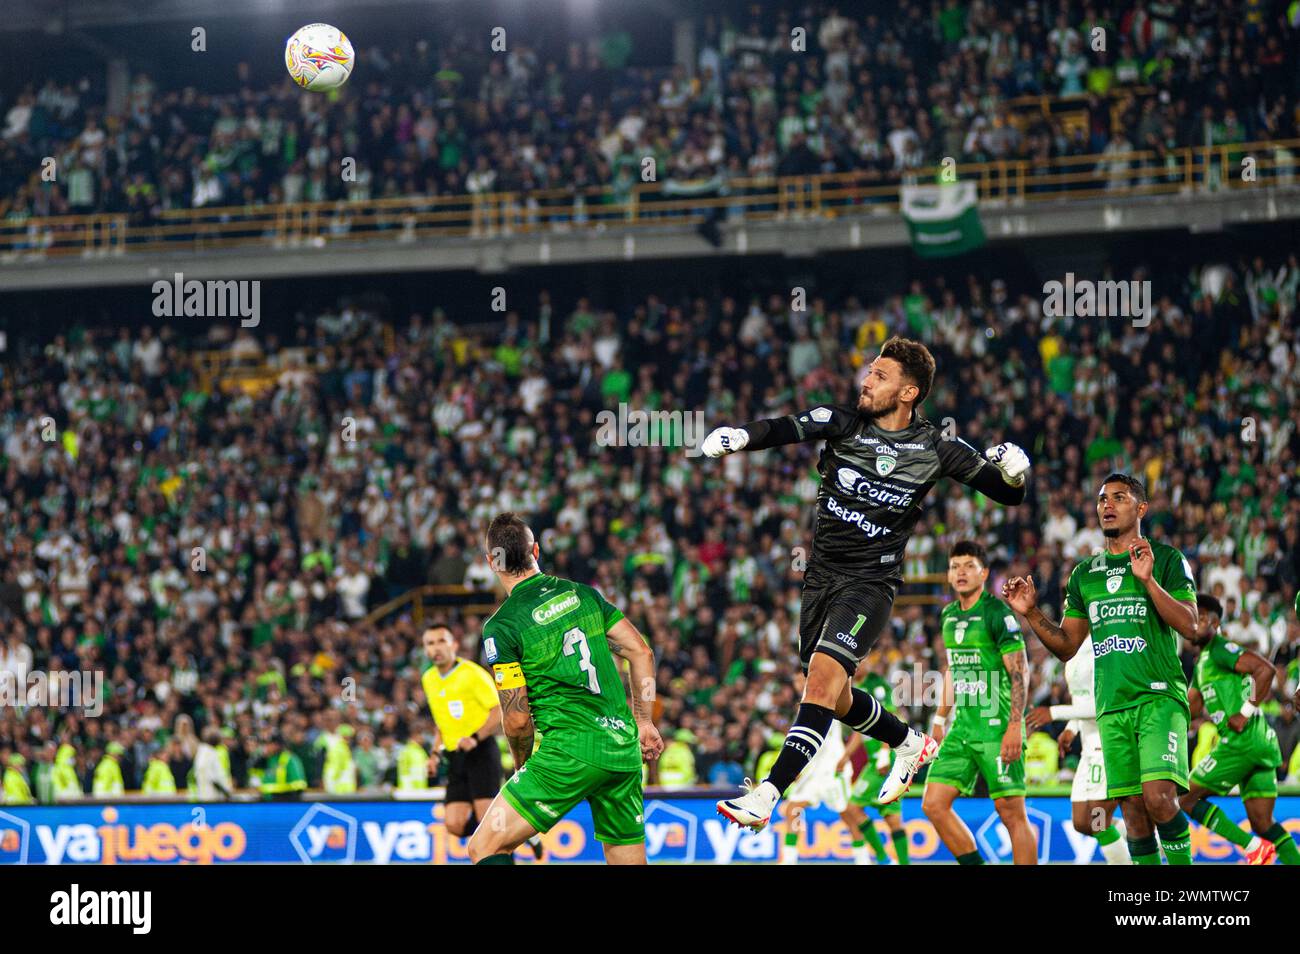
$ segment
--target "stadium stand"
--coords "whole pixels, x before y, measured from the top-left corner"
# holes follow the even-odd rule
[[[561,222],[582,221],[587,206],[624,205],[642,191],[659,198],[665,182],[700,189],[702,183],[796,176],[851,174],[850,184],[863,189],[892,184],[949,156],[964,165],[1022,160],[1037,171],[1037,191],[1071,191],[1099,180],[1108,189],[1220,177],[1219,163],[1185,156],[1185,150],[1296,140],[1298,25],[1282,11],[1245,1],[1085,5],[1081,19],[1043,22],[1037,5],[946,3],[899,2],[888,16],[848,17],[833,3],[807,3],[801,21],[818,24],[807,55],[790,50],[791,13],[731,4],[697,21],[695,73],[678,64],[632,65],[632,36],[618,29],[589,44],[515,45],[504,59],[477,50],[463,29],[404,45],[366,51],[367,80],[341,97],[303,98],[287,80],[214,93],[140,73],[122,102],[110,107],[102,80],[33,83],[0,99],[0,216],[14,227],[48,216],[111,213],[140,240],[175,241],[192,234],[182,210],[222,208],[225,226],[263,207],[420,197],[419,209],[436,209],[446,197],[517,194],[525,208],[562,208]],[[472,205],[454,204],[435,223],[457,228],[479,225]],[[50,244],[39,228],[34,236],[7,234],[4,246],[22,251]],[[646,156],[657,162],[657,189],[646,189],[639,175]],[[1105,31],[1107,49],[1085,59],[1081,51],[1099,29]],[[63,172],[55,182],[41,178],[41,158],[56,157]],[[346,181],[333,171],[343,155],[356,159],[356,176]],[[1289,145],[1280,161],[1290,171],[1295,146]],[[334,234],[361,223],[338,220]]]
[[[1288,606],[1300,577],[1298,262],[1294,254],[1165,277],[1150,325],[1044,317],[1039,290],[937,271],[876,300],[810,298],[807,309],[742,288],[721,299],[652,296],[623,311],[542,296],[492,326],[459,324],[439,311],[394,321],[380,301],[346,301],[304,322],[290,339],[238,331],[220,346],[166,324],[160,334],[97,322],[17,343],[0,383],[3,459],[0,671],[103,669],[108,675],[108,717],[90,720],[75,710],[0,707],[0,750],[48,767],[58,741],[72,744],[84,790],[109,743],[121,743],[126,788],[138,788],[151,754],[177,733],[183,741],[166,749],[181,788],[191,766],[194,730],[226,729],[233,772],[241,786],[267,733],[299,753],[318,786],[328,708],[358,731],[351,745],[367,752],[363,784],[383,784],[401,741],[431,731],[419,691],[421,626],[434,617],[449,620],[469,656],[477,656],[481,620],[498,599],[481,556],[483,527],[498,509],[520,510],[539,532],[547,570],[598,586],[653,640],[659,662],[660,728],[674,746],[672,784],[729,784],[748,773],[795,707],[798,588],[816,479],[810,446],[714,461],[689,455],[689,431],[656,433],[663,447],[608,446],[594,422],[608,408],[698,410],[704,424],[771,416],[847,396],[849,383],[885,336],[899,332],[927,341],[941,372],[927,409],[972,443],[1015,440],[1039,463],[1026,507],[991,508],[959,486],[940,487],[907,555],[908,588],[877,656],[893,681],[933,665],[946,546],[971,535],[989,546],[995,587],[1009,574],[1032,572],[1054,610],[1068,565],[1099,542],[1091,500],[1096,479],[1117,467],[1143,476],[1152,494],[1147,530],[1188,555],[1201,586],[1222,596],[1232,638],[1257,646],[1297,678],[1300,628]],[[1060,698],[1060,666],[1033,643],[1031,701]],[[1270,708],[1292,773],[1298,726],[1289,703]],[[933,701],[916,697],[910,716],[920,719]]]

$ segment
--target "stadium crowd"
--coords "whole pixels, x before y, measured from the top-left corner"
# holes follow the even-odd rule
[[[1166,157],[1177,147],[1295,139],[1300,23],[1284,0],[1083,3],[902,0],[880,16],[820,0],[793,12],[770,5],[730,5],[697,20],[693,63],[637,65],[630,33],[615,28],[601,38],[547,47],[513,33],[507,53],[493,55],[465,25],[402,46],[362,48],[356,78],[338,96],[306,95],[286,77],[262,87],[242,64],[232,90],[215,94],[177,76],[137,74],[120,108],[109,110],[103,82],[35,83],[0,100],[0,216],[15,224],[34,216],[103,211],[126,213],[133,225],[152,225],[163,210],[305,201],[560,190],[560,205],[593,186],[617,200],[639,182],[644,157],[655,156],[660,180],[699,184],[737,178],[855,171],[863,184],[898,181],[908,170],[939,163],[1101,154],[1111,175],[1129,166],[1119,155],[1139,148]],[[1041,115],[1026,123],[1009,103],[1039,94],[1078,98],[1088,122],[1070,127]],[[796,26],[806,28],[806,53],[791,46]],[[339,175],[343,157],[356,160],[355,178]],[[44,158],[56,158],[58,175],[50,182]]]
[[[169,776],[182,790],[203,744],[222,750],[238,786],[280,745],[300,756],[309,783],[340,791],[392,782],[397,750],[433,736],[418,677],[426,665],[409,611],[366,619],[372,609],[420,584],[463,585],[495,601],[480,538],[492,515],[507,508],[524,514],[539,535],[545,570],[597,586],[651,639],[657,656],[661,730],[670,744],[655,773],[662,784],[733,784],[752,769],[792,714],[801,679],[795,654],[800,587],[817,484],[815,444],[709,461],[691,450],[709,428],[852,398],[857,377],[885,337],[899,332],[928,342],[940,370],[926,413],[978,448],[1012,439],[1035,461],[1029,499],[1017,509],[994,507],[956,483],[938,485],[905,559],[909,578],[943,572],[951,543],[974,537],[990,550],[992,588],[1009,574],[1033,573],[1054,614],[1071,563],[1101,547],[1093,504],[1097,478],[1116,468],[1140,475],[1151,492],[1146,532],[1183,550],[1201,587],[1221,597],[1231,638],[1257,647],[1297,679],[1300,627],[1289,608],[1300,579],[1300,344],[1296,306],[1300,267],[1294,255],[1159,277],[1151,322],[1047,317],[1038,291],[980,279],[914,281],[881,301],[811,296],[804,311],[758,286],[729,298],[650,296],[624,313],[542,295],[490,326],[464,326],[440,311],[393,321],[380,304],[351,302],[296,322],[288,340],[218,322],[204,337],[176,329],[87,327],[16,344],[0,370],[0,677],[22,687],[29,673],[101,671],[106,679],[100,718],[71,707],[0,705],[0,758],[36,777],[68,764],[85,793],[118,766],[127,789]],[[899,606],[873,658],[909,719],[924,720],[937,699],[916,688],[939,667],[938,604]],[[202,390],[199,352],[216,346],[272,371],[266,389]],[[650,430],[654,447],[598,427],[598,412],[618,409],[699,412],[699,428]],[[1064,688],[1060,666],[1030,639],[1031,702],[1059,701]],[[1289,702],[1267,706],[1288,760],[1282,771],[1298,782],[1300,725]],[[479,658],[480,617],[451,606],[444,611],[468,658]],[[1041,737],[1030,777],[1049,781],[1057,772],[1055,745]],[[942,598],[943,583],[925,579],[905,592]]]

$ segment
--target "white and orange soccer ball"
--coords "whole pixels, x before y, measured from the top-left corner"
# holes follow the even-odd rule
[[[324,91],[337,88],[344,84],[351,74],[355,60],[354,48],[347,37],[338,28],[322,23],[314,23],[302,27],[290,36],[285,46],[285,62],[288,71],[297,84],[312,91]]]

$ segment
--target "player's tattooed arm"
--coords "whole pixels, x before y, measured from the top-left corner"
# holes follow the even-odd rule
[[[624,618],[613,625],[607,632],[606,637],[611,651],[621,658],[627,660],[631,685],[631,705],[638,729],[639,742],[644,760],[651,761],[657,759],[664,749],[664,743],[653,721],[653,711],[656,695],[654,672],[654,653],[642,635],[630,621]]]
[[[1058,626],[1043,614],[1036,601],[1037,592],[1032,577],[1012,577],[1003,584],[1002,593],[1003,599],[1018,613],[1022,616],[1046,648],[1062,661],[1067,661],[1073,657],[1088,635],[1089,625],[1086,619],[1074,616],[1065,616]]]
[[[535,732],[525,684],[516,687],[500,690],[501,710],[504,729],[516,768],[521,768],[533,752]]]
[[[1018,650],[1003,655],[1003,664],[1009,675],[1011,682],[1010,704],[1011,710],[1009,718],[1012,724],[1018,725],[1024,713],[1027,691],[1027,670],[1026,657],[1023,650]]]
[[[617,656],[628,661],[629,666],[631,706],[637,722],[642,723],[651,721],[656,694],[653,651],[634,625],[626,619],[621,620],[607,631],[607,641],[612,652]]]
[[[1000,754],[1004,763],[1016,762],[1021,758],[1023,744],[1022,721],[1027,693],[1026,675],[1027,671],[1025,654],[1022,649],[1002,655],[1003,664],[1010,679],[1010,711],[1007,728],[1004,733]]]

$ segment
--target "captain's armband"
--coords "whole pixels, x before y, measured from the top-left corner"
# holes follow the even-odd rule
[[[516,662],[493,664],[494,675],[496,686],[499,691],[514,689],[525,686],[526,682],[520,664]]]

